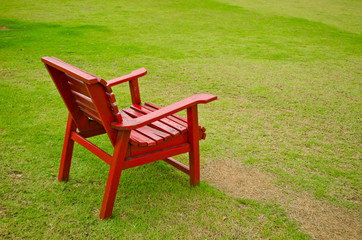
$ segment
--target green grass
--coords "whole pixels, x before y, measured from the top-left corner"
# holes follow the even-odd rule
[[[101,221],[97,219],[107,176],[108,167],[83,148],[76,147],[69,183],[58,183],[56,179],[67,114],[63,103],[40,60],[41,56],[54,56],[106,79],[120,76],[140,67],[146,67],[149,73],[140,82],[142,99],[161,105],[167,105],[193,94],[205,92],[218,95],[219,101],[200,107],[200,122],[207,128],[208,138],[201,143],[202,163],[223,158],[243,162],[274,174],[280,186],[311,192],[317,199],[326,199],[335,205],[361,213],[361,100],[362,44],[360,14],[361,1],[316,1],[312,4],[301,1],[288,2],[279,10],[276,0],[265,5],[263,1],[137,1],[137,3],[116,1],[2,1],[0,25],[11,30],[0,30],[0,137],[0,236],[4,238],[99,238],[103,237],[154,238],[223,238],[227,239],[274,238],[283,239],[308,238],[279,206],[230,197],[202,182],[201,187],[190,188],[186,176],[160,162],[125,171],[122,176],[112,221]],[[130,98],[127,85],[115,88],[119,108],[129,105]],[[96,141],[110,150],[106,137]]]

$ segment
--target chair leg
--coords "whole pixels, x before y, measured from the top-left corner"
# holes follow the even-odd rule
[[[62,153],[59,171],[58,178],[59,181],[68,181],[71,163],[72,154],[73,152],[74,142],[71,138],[71,132],[76,130],[76,127],[74,122],[70,114],[69,113],[67,124],[65,136]]]
[[[126,154],[128,146],[128,142],[130,133],[130,131],[125,131],[123,132],[119,132],[117,138],[115,147],[110,168],[107,182],[100,214],[100,218],[103,219],[109,218],[112,214],[112,212],[120,179],[124,161]]]
[[[187,109],[188,128],[189,134],[189,142],[191,146],[191,150],[189,153],[190,179],[190,184],[194,186],[196,186],[200,181],[200,165],[199,144],[199,133],[198,120],[197,105],[195,105]]]

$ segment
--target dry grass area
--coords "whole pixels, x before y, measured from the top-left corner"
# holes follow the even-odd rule
[[[0,30],[6,30],[4,31],[8,30],[12,30],[11,29],[4,26],[0,26]]]
[[[331,203],[324,200],[316,200],[313,195],[306,192],[296,192],[290,189],[280,188],[274,184],[275,178],[253,167],[245,165],[241,163],[225,159],[227,160],[213,161],[208,163],[203,166],[202,175],[209,183],[233,196],[243,198],[280,204],[287,212],[289,216],[299,223],[303,231],[307,232],[315,239],[359,239],[362,235],[362,222],[358,215],[354,213],[336,206]]]

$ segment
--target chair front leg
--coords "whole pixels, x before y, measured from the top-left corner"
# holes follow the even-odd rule
[[[100,218],[103,219],[109,218],[112,214],[112,212],[121,174],[128,146],[129,137],[130,135],[130,131],[120,131],[118,134],[110,168],[107,182],[100,214]]]
[[[65,136],[62,153],[59,171],[58,178],[59,181],[68,181],[71,163],[72,154],[73,152],[74,142],[71,138],[71,132],[76,130],[76,127],[74,122],[70,114],[69,113],[67,123]]]
[[[191,150],[189,153],[190,178],[190,184],[194,186],[196,186],[200,181],[200,163],[199,142],[199,135],[198,118],[197,105],[193,105],[193,106],[187,109],[188,134],[188,139],[191,146]]]

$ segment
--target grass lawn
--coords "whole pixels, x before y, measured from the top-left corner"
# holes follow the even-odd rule
[[[268,239],[309,239],[315,236],[303,230],[280,204],[230,196],[212,186],[205,179],[197,188],[190,188],[187,176],[161,162],[123,171],[111,221],[100,221],[98,217],[109,167],[82,147],[76,146],[68,184],[56,181],[67,116],[66,109],[40,58],[44,56],[54,56],[107,80],[126,74],[142,66],[148,69],[148,74],[139,81],[143,100],[164,106],[196,93],[218,94],[219,100],[199,108],[200,123],[207,128],[207,140],[200,143],[202,165],[218,161],[238,162],[271,175],[275,178],[274,184],[281,189],[290,189],[301,194],[308,193],[316,200],[325,201],[341,209],[354,212],[360,217],[362,213],[361,158],[362,39],[361,32],[362,2],[349,0],[281,1],[202,0],[84,1],[32,1],[1,0],[0,16],[0,238],[18,238],[51,239],[56,238],[199,239]],[[130,106],[128,84],[114,88],[119,108]],[[109,139],[97,136],[94,141],[106,149],[111,150]]]

